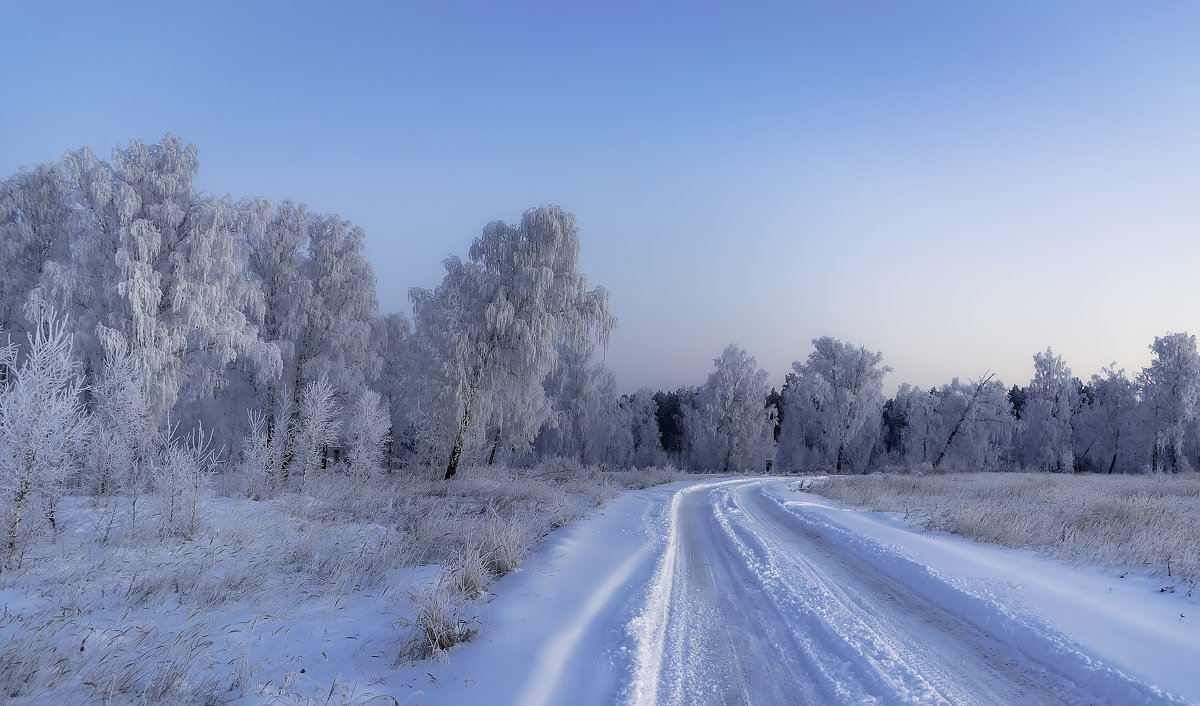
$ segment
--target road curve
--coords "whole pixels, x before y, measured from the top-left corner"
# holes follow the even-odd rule
[[[1168,696],[1061,647],[1052,635],[1042,635],[1001,615],[987,615],[986,606],[958,600],[938,601],[944,590],[910,585],[912,573],[896,570],[895,562],[875,561],[845,537],[846,531],[805,516],[802,508],[780,502],[785,483],[766,479],[737,479],[692,485],[677,492],[668,511],[667,537],[641,611],[631,624],[635,658],[626,700],[632,704],[951,704],[1037,704],[1172,703]],[[1038,656],[1057,651],[1054,660],[1040,660]]]

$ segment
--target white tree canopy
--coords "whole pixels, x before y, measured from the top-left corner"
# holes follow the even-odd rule
[[[774,410],[765,404],[770,391],[767,372],[757,367],[756,359],[734,344],[730,344],[714,362],[714,369],[690,406],[685,408],[685,426],[689,443],[691,465],[698,470],[737,471],[749,472],[765,470],[767,461],[774,461]]]
[[[1184,452],[1185,429],[1197,417],[1197,407],[1200,402],[1200,356],[1197,352],[1196,337],[1183,332],[1157,337],[1150,347],[1154,355],[1150,366],[1142,371],[1139,381],[1147,407],[1147,419],[1153,438],[1151,470],[1176,472],[1192,468]]]
[[[451,256],[444,263],[448,274],[435,290],[411,289],[417,337],[434,368],[430,372],[437,381],[426,404],[440,406],[442,425],[452,431],[446,478],[456,473],[464,446],[481,412],[489,412],[494,418],[481,420],[486,429],[501,424],[537,429],[542,419],[530,426],[530,417],[545,413],[545,404],[538,404],[537,395],[526,395],[523,405],[493,405],[493,398],[502,390],[538,388],[556,361],[556,344],[562,336],[595,337],[605,344],[614,322],[608,311],[606,292],[601,288],[587,291],[585,277],[577,270],[579,235],[574,216],[553,205],[526,210],[518,226],[493,221],[473,243],[467,263]],[[503,422],[494,417],[503,412]]]
[[[206,398],[226,384],[226,366],[242,357],[272,375],[279,375],[280,357],[275,347],[260,340],[244,312],[255,309],[261,292],[242,276],[239,248],[233,233],[234,212],[229,200],[198,194],[192,184],[198,165],[196,147],[168,134],[160,143],[150,145],[134,140],[128,148],[115,150],[112,164],[97,160],[87,148],[64,156],[63,170],[75,207],[70,228],[70,258],[46,269],[26,306],[32,318],[55,308],[66,311],[77,323],[89,369],[98,370],[107,351],[127,347],[147,387],[147,398],[159,420],[183,396]]]
[[[1026,389],[1026,400],[1021,415],[1018,440],[1019,448],[1026,467],[1039,470],[1072,472],[1074,468],[1074,418],[1079,408],[1078,383],[1061,357],[1048,348],[1045,352],[1034,354],[1035,375]]]
[[[780,443],[785,464],[792,468],[813,467],[831,467],[840,472],[847,466],[860,471],[867,467],[879,430],[879,421],[883,404],[882,379],[892,369],[881,364],[883,354],[841,342],[828,336],[813,340],[814,349],[805,363],[795,362],[784,395],[785,412],[780,432]]]

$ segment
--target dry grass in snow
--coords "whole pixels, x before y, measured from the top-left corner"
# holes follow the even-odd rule
[[[0,702],[13,703],[384,703],[370,700],[372,684],[385,684],[397,663],[433,656],[474,634],[480,605],[492,580],[516,568],[532,546],[552,530],[579,518],[626,487],[679,480],[675,470],[615,472],[558,462],[525,470],[465,469],[450,483],[429,475],[395,474],[364,486],[337,472],[308,477],[304,494],[282,490],[261,502],[244,498],[245,480],[233,474],[216,478],[217,496],[205,498],[195,531],[186,536],[157,533],[155,498],[139,498],[135,523],[130,498],[65,498],[59,533],[25,549],[19,564],[0,573]],[[371,674],[366,683],[347,682],[342,674]]]
[[[899,475],[841,476],[804,482],[804,489],[851,506],[896,513],[924,529],[942,531],[1001,546],[1031,550],[1060,559],[1097,564],[1121,571],[1137,571],[1168,580],[1165,590],[1193,590],[1200,579],[1200,474],[1150,475],[1087,475],[1008,473],[955,473],[940,475]]]

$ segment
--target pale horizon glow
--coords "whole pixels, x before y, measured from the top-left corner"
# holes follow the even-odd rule
[[[199,188],[221,194],[301,201],[364,227],[382,311],[409,311],[407,289],[437,285],[446,255],[463,255],[488,220],[516,221],[525,208],[553,202],[576,214],[582,233],[582,268],[592,284],[607,287],[619,324],[606,357],[622,392],[702,384],[720,350],[733,341],[755,356],[776,386],[822,334],[883,351],[889,394],[902,382],[928,387],[993,372],[1009,386],[1030,380],[1033,354],[1050,346],[1084,380],[1112,361],[1132,376],[1149,362],[1152,339],[1171,331],[1200,332],[1200,41],[1200,3],[1026,2],[960,3],[572,4],[396,3],[335,6],[319,3],[98,4],[5,3],[6,40],[0,47],[0,173],[7,175],[89,144],[100,156],[136,137],[151,142],[171,131],[200,148]]]

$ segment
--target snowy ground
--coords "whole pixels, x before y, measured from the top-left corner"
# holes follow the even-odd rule
[[[298,526],[279,522],[262,503],[230,503],[203,542],[99,549],[80,524],[78,546],[66,538],[54,546],[62,556],[10,579],[0,596],[0,678],[15,703],[68,703],[161,701],[254,704],[345,704],[1020,703],[1200,703],[1200,607],[1195,596],[1163,593],[1158,579],[1108,573],[909,528],[893,516],[844,509],[821,497],[797,491],[794,479],[706,478],[625,493],[582,521],[552,532],[521,568],[491,585],[474,641],[454,647],[439,660],[397,664],[413,613],[413,590],[437,583],[439,566],[391,569],[370,580],[318,581],[319,572],[341,573],[369,527],[349,524],[345,537],[290,547]],[[373,558],[385,546],[376,541],[361,548]],[[326,554],[343,558],[325,569]]]
[[[443,661],[405,667],[372,693],[388,693],[407,703],[586,704],[617,703],[1149,703],[1200,702],[1200,678],[1193,663],[1200,652],[1200,611],[1194,598],[1160,593],[1154,580],[1114,575],[944,536],[918,533],[889,517],[837,508],[822,498],[792,490],[785,480],[733,479],[690,482],[628,493],[588,520],[555,533],[519,572],[498,582],[477,641],[454,648]]]

